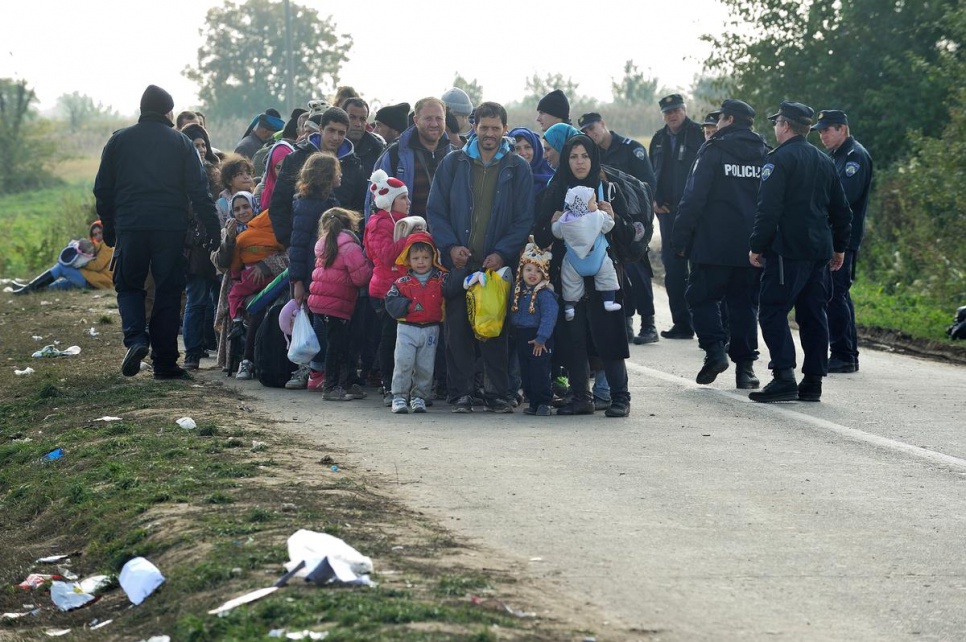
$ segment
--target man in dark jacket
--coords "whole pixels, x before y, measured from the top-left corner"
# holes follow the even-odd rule
[[[181,296],[185,286],[185,263],[183,253],[189,218],[189,206],[203,224],[209,247],[219,242],[220,230],[214,203],[210,194],[207,175],[191,140],[173,128],[173,99],[164,89],[151,85],[142,94],[138,124],[115,132],[105,146],[94,186],[97,212],[104,226],[104,242],[115,249],[114,279],[127,354],[121,364],[124,376],[136,375],[151,346],[155,379],[183,378],[187,373],[176,364],[179,354],[177,341]],[[149,325],[145,317],[145,281],[150,270],[155,284],[155,298]]]
[[[694,335],[685,297],[688,274],[688,261],[677,255],[670,241],[678,205],[698,150],[705,140],[701,125],[689,119],[683,97],[677,93],[661,98],[659,103],[666,126],[655,133],[650,144],[649,151],[656,178],[653,207],[659,221],[662,244],[661,256],[665,271],[665,283],[673,324],[671,329],[661,332],[661,336],[670,339],[691,339]]]
[[[349,125],[346,136],[351,142],[354,148],[354,152],[360,159],[362,166],[362,172],[367,180],[371,174],[376,161],[386,147],[385,141],[379,136],[367,130],[369,111],[368,103],[360,98],[355,97],[346,99],[341,107],[347,114],[349,118]]]
[[[484,102],[476,110],[475,133],[464,148],[450,154],[441,162],[434,178],[427,208],[429,228],[439,250],[444,266],[454,271],[450,278],[462,280],[466,275],[483,270],[498,270],[505,266],[515,267],[532,226],[533,217],[531,193],[533,186],[530,164],[515,153],[504,137],[507,132],[507,111],[498,103]],[[481,342],[475,338],[464,301],[455,299],[447,307],[447,317],[444,325],[448,392],[453,404],[452,412],[471,413],[475,371],[475,352],[478,347],[484,363],[486,408],[490,412],[509,413],[513,408],[507,403],[508,383],[508,348],[506,323],[498,337]]]
[[[832,297],[829,302],[828,311],[831,355],[827,371],[835,373],[851,373],[858,370],[858,348],[854,306],[849,293],[855,273],[855,263],[862,240],[873,174],[873,162],[867,150],[851,136],[847,116],[844,112],[837,110],[819,111],[816,124],[811,128],[818,131],[823,144],[834,162],[853,215],[851,237],[842,269],[832,273]]]
[[[779,146],[769,154],[762,169],[755,221],[750,241],[749,260],[753,266],[764,268],[760,293],[760,323],[764,340],[769,349],[773,380],[760,392],[752,392],[749,397],[752,401],[767,402],[795,400],[820,401],[822,389],[822,379],[827,373],[829,337],[827,315],[830,282],[829,269],[836,271],[842,267],[850,236],[851,211],[834,165],[828,156],[806,142],[814,111],[805,104],[783,101],[778,112],[770,116]],[[786,317],[794,306],[804,356],[802,384],[797,385],[795,377],[796,351]]]
[[[282,129],[285,124],[279,117],[265,113],[261,113],[256,119],[249,133],[239,142],[234,151],[239,154],[245,156],[251,160],[259,149],[272,139],[274,133]]]
[[[626,138],[607,128],[606,122],[599,113],[592,112],[582,115],[578,121],[580,129],[596,143],[601,153],[601,164],[616,168],[637,178],[648,185],[653,195],[656,184],[655,175],[644,146],[633,139]],[[627,340],[639,345],[657,342],[658,336],[654,322],[654,306],[652,284],[653,272],[649,261],[646,256],[641,262],[624,263],[625,283],[624,306]],[[640,333],[635,337],[633,332],[632,323],[635,311],[641,315]]]
[[[699,345],[706,353],[705,362],[697,377],[698,384],[709,384],[729,367],[724,345],[736,367],[736,384],[738,388],[757,388],[759,384],[751,366],[758,356],[757,318],[760,270],[747,264],[748,241],[753,228],[761,169],[768,147],[760,136],[751,130],[755,112],[749,105],[739,100],[729,99],[722,103],[720,110],[710,115],[718,119],[718,129],[699,151],[678,209],[671,242],[676,254],[691,261],[686,298]],[[722,323],[721,305],[728,305],[730,338]]]

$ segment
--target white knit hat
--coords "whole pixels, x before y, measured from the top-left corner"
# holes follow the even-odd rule
[[[370,192],[372,193],[375,205],[380,210],[391,211],[392,205],[395,199],[399,196],[404,194],[408,194],[408,189],[405,183],[394,177],[389,177],[384,170],[378,169],[370,176]]]

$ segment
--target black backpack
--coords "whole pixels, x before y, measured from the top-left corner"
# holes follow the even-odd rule
[[[612,235],[614,249],[624,263],[646,260],[649,244],[654,230],[653,223],[652,194],[649,185],[629,174],[609,165],[601,165],[609,183],[617,185],[627,204],[627,214],[629,219],[626,233],[616,233]],[[612,195],[606,195],[609,200]],[[631,237],[630,230],[634,232]]]
[[[271,305],[256,333],[254,348],[255,376],[264,387],[282,388],[290,379],[292,374],[298,367],[287,358],[288,349],[285,338],[279,325],[279,317],[282,309],[287,301],[288,297],[284,296]]]

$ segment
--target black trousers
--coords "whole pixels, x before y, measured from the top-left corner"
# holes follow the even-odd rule
[[[825,376],[827,372],[829,337],[827,315],[830,281],[828,261],[796,260],[784,260],[780,257],[770,257],[766,260],[761,282],[759,319],[764,339],[770,354],[769,369],[794,369],[796,365],[795,347],[787,319],[788,313],[794,308],[804,355],[802,372],[807,375]]]
[[[633,317],[636,312],[643,317],[653,317],[655,313],[652,283],[652,273],[649,265],[641,262],[623,264],[625,279],[621,284],[626,290],[624,297],[624,312],[626,317]]]
[[[688,260],[674,252],[671,242],[673,226],[676,214],[672,213],[657,214],[662,241],[661,256],[665,271],[665,287],[667,292],[673,324],[680,327],[691,328],[691,320],[685,296],[689,271]]]
[[[327,341],[325,356],[325,371],[326,375],[325,390],[332,390],[338,386],[346,387],[350,377],[349,360],[349,320],[327,315],[322,315],[326,331]]]
[[[394,355],[398,321],[386,312],[383,299],[371,297],[370,301],[378,320],[380,336],[379,345],[377,352],[377,361],[379,365],[380,376],[383,384],[383,389],[387,392],[391,390],[394,367]]]
[[[447,393],[450,401],[473,394],[475,387],[474,382],[476,371],[475,364],[476,350],[479,349],[483,364],[484,380],[484,393],[487,401],[507,398],[508,390],[508,346],[507,333],[509,321],[505,321],[499,336],[482,341],[476,339],[467,315],[467,307],[463,298],[447,301],[444,329],[447,378]]]
[[[537,328],[514,327],[513,331],[515,338],[515,350],[519,363],[522,387],[529,402],[530,407],[534,409],[541,405],[548,405],[552,402],[551,377],[551,366],[554,340],[551,336],[546,345],[547,350],[539,356],[534,356],[533,352],[534,346],[528,342],[536,338]]]
[[[177,338],[180,325],[180,305],[186,282],[186,263],[183,251],[185,231],[130,230],[118,231],[115,252],[117,260],[114,271],[114,280],[126,348],[141,343],[150,345],[152,360],[156,371],[174,368],[179,356]],[[144,283],[150,270],[155,284],[155,297],[150,320],[146,320]]]
[[[845,252],[845,260],[843,266],[838,270],[831,273],[832,292],[828,307],[828,319],[831,356],[846,362],[858,362],[858,348],[854,306],[850,294],[850,290],[856,255],[854,251],[850,250]]]
[[[761,270],[750,266],[744,267],[692,264],[690,272],[686,298],[691,311],[693,326],[698,338],[700,348],[707,350],[729,343],[729,355],[735,363],[757,360],[758,354],[758,313]],[[724,319],[726,309],[728,320]]]

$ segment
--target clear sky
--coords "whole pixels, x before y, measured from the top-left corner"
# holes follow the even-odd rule
[[[367,3],[294,0],[333,18],[338,32],[351,34],[355,41],[339,81],[354,86],[365,98],[393,102],[440,94],[450,87],[455,73],[480,82],[486,99],[507,102],[523,97],[527,76],[560,73],[577,81],[581,93],[609,101],[611,79],[622,77],[624,61],[632,59],[647,76],[657,77],[664,87],[688,89],[707,55],[709,47],[698,39],[702,34],[716,31],[727,15],[717,0],[552,2],[393,2],[374,0]],[[0,46],[0,77],[27,80],[37,93],[42,111],[52,108],[60,95],[77,91],[127,114],[135,113],[143,87],[153,82],[172,93],[178,110],[196,105],[198,89],[180,73],[187,66],[196,64],[206,10],[221,3],[208,0],[168,0],[160,3],[141,0],[49,0],[35,7],[28,2],[15,0],[3,9],[6,27]]]

